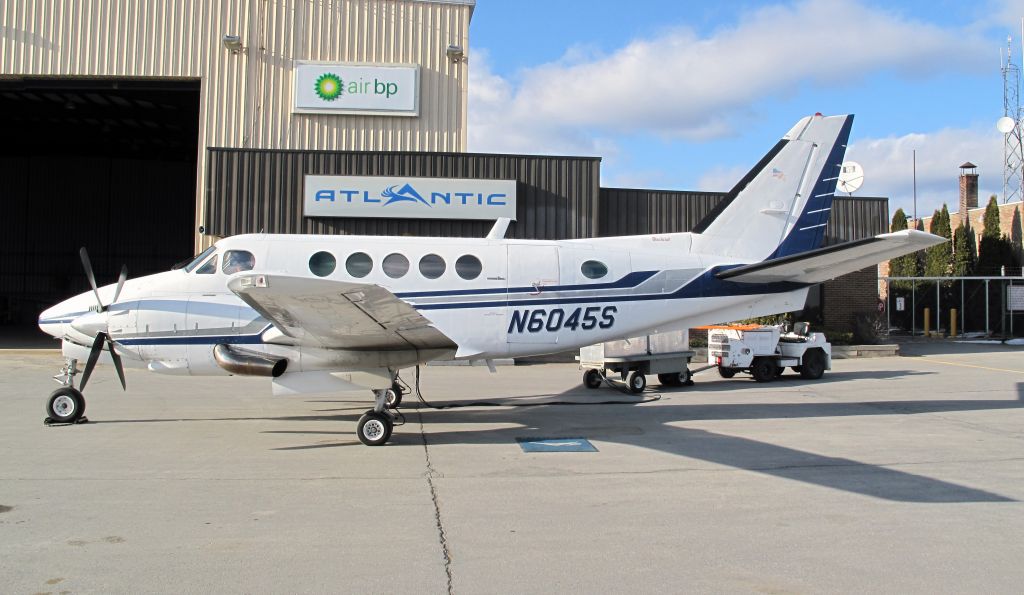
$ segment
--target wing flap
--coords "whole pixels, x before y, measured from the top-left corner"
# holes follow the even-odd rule
[[[455,344],[411,306],[386,289],[376,285],[268,274],[249,274],[239,276],[229,282],[228,287],[245,302],[267,319],[282,333],[299,345],[360,350],[375,350],[455,348]]]
[[[724,280],[743,283],[768,283],[777,282],[818,283],[877,264],[886,260],[907,254],[948,241],[942,237],[916,230],[905,230],[827,247],[787,257],[734,268],[718,273],[717,277]]]

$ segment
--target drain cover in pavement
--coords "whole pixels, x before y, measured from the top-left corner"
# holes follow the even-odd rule
[[[528,453],[537,452],[597,452],[597,450],[587,439],[581,438],[518,438],[516,439],[523,451]]]

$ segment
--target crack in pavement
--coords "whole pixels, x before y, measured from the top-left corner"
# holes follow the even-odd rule
[[[421,412],[417,407],[417,414],[420,427],[420,435],[423,445],[426,467],[426,478],[434,509],[435,519],[447,582],[447,591],[448,595],[453,595],[453,583],[452,562],[445,530],[443,523],[436,486],[434,482],[434,478],[443,476],[433,468]]]

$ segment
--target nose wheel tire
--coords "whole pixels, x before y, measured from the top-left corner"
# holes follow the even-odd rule
[[[71,424],[76,422],[81,418],[85,411],[85,399],[81,392],[76,389],[69,387],[63,387],[53,392],[48,401],[46,407],[46,414],[54,423]]]
[[[646,387],[646,379],[644,375],[637,371],[633,371],[628,374],[627,383],[630,391],[634,393],[642,393]]]
[[[360,417],[357,427],[357,436],[362,443],[368,446],[379,446],[385,444],[391,436],[394,426],[392,420],[388,415],[370,410]]]

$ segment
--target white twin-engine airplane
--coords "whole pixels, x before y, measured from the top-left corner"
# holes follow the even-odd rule
[[[250,234],[223,239],[181,268],[128,281],[124,269],[118,283],[97,289],[84,248],[81,256],[93,290],[64,301],[40,314],[39,327],[60,340],[67,363],[58,378],[65,384],[50,397],[46,412],[54,422],[74,423],[86,407],[81,392],[100,356],[114,365],[123,386],[122,361],[160,373],[187,375],[254,375],[271,377],[275,396],[371,388],[376,404],[359,421],[356,434],[367,445],[385,444],[394,429],[390,407],[402,396],[395,380],[399,369],[439,359],[486,360],[563,351],[603,341],[798,310],[812,285],[946,240],[912,229],[835,246],[821,247],[853,116],[803,117],[730,192],[724,201],[693,232],[559,241],[503,239],[509,220],[498,220],[486,239]],[[73,387],[79,359],[87,359],[78,390]]]

